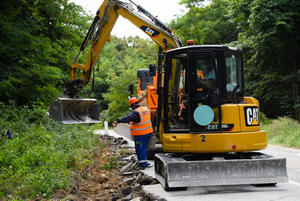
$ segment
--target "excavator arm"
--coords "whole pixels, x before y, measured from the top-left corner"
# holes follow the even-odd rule
[[[110,34],[117,20],[120,15],[142,30],[144,32],[152,39],[163,52],[174,48],[182,46],[181,41],[169,27],[157,19],[142,7],[138,5],[114,0],[105,0],[97,11],[97,14],[90,28],[80,49],[80,51],[75,61],[71,66],[70,83],[75,83],[68,85],[64,93],[72,98],[88,83],[91,76],[91,73],[107,41],[110,41]],[[92,44],[84,65],[77,63],[81,54],[90,40]],[[80,78],[76,78],[76,71],[81,70]],[[137,12],[133,7],[133,5],[137,7]]]
[[[99,118],[99,113],[97,105],[97,100],[85,99],[79,99],[78,94],[89,82],[94,67],[107,41],[110,41],[110,34],[117,20],[120,15],[142,30],[144,32],[156,43],[160,51],[163,52],[182,46],[181,41],[169,27],[163,23],[142,7],[133,3],[127,3],[115,0],[104,0],[99,8],[95,17],[81,46],[75,61],[71,66],[70,79],[64,87],[63,94],[63,98],[57,98],[50,106],[50,116],[56,120],[69,124],[84,123],[96,123]],[[91,46],[84,64],[78,63],[79,59],[89,42],[91,42]],[[79,77],[77,71],[81,71]]]

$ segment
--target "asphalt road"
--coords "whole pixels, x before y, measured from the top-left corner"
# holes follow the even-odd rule
[[[267,149],[261,152],[272,155],[278,157],[283,157],[287,159],[287,170],[290,182],[293,183],[300,185],[300,149],[296,149],[280,147],[280,146],[269,145]]]
[[[230,201],[296,201],[300,201],[300,150],[269,145],[267,149],[261,152],[268,154],[278,157],[285,157],[287,160],[287,167],[289,182],[280,183],[273,187],[257,187],[250,185],[225,186],[203,187],[190,187],[186,190],[166,192],[160,184],[143,186],[145,191],[154,195],[160,198],[164,198],[169,201]],[[144,172],[149,175],[154,176],[154,170],[148,170]]]
[[[144,191],[153,195],[157,197],[166,199],[168,201],[238,201],[300,201],[300,149],[296,149],[286,148],[278,146],[269,145],[267,149],[262,151],[263,153],[272,155],[276,157],[285,157],[287,160],[287,169],[289,181],[284,183],[280,183],[275,186],[271,187],[257,187],[250,185],[221,186],[205,187],[190,187],[185,190],[176,191],[172,191],[166,192],[160,184],[143,186]],[[150,176],[154,177],[154,167],[144,170],[144,173]],[[109,130],[109,134],[114,136],[121,137],[114,132],[115,131]],[[133,142],[129,140],[129,144],[133,147]]]

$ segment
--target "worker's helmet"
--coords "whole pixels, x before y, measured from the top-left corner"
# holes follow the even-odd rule
[[[131,105],[138,102],[138,99],[135,97],[133,97],[129,99],[129,105]]]

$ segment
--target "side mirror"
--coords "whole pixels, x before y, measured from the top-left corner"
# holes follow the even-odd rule
[[[149,70],[150,76],[155,76],[156,74],[156,66],[154,64],[150,64],[149,66]]]

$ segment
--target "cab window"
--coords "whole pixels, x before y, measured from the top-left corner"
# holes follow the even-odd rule
[[[229,92],[233,92],[235,88],[237,93],[242,91],[242,77],[241,60],[240,56],[233,54],[228,54],[230,55],[226,55],[225,60],[226,78],[226,91]]]

